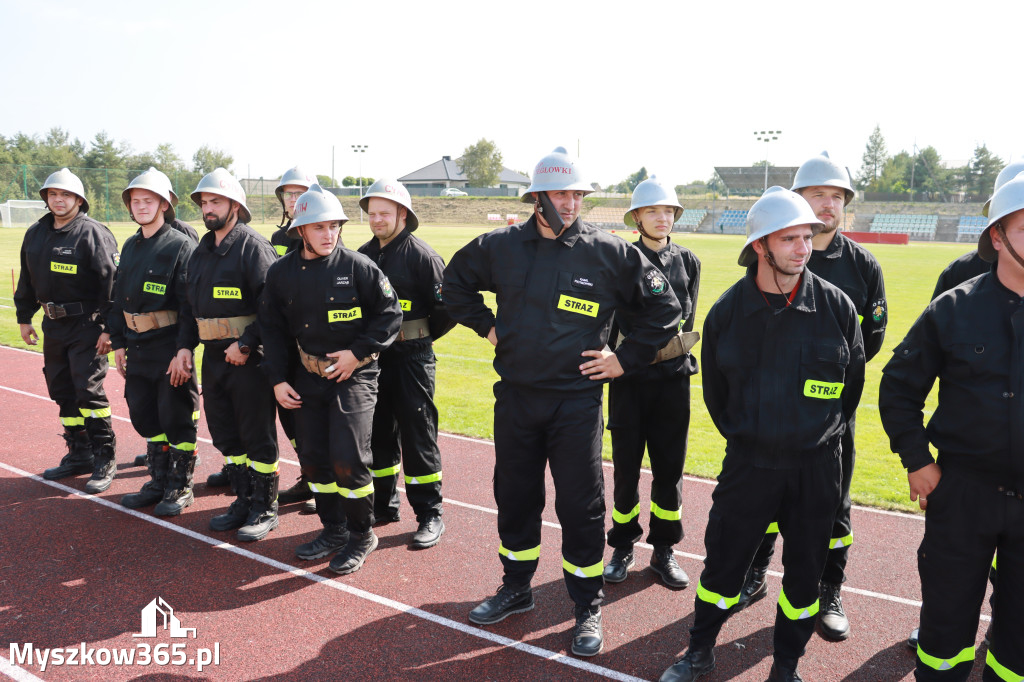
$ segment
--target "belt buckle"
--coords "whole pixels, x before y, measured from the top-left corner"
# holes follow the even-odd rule
[[[65,317],[67,314],[63,306],[51,302],[45,303],[47,316],[51,319],[59,319]]]

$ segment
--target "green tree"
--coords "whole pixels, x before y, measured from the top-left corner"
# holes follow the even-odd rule
[[[230,172],[234,159],[226,153],[220,150],[211,148],[207,145],[203,145],[197,150],[193,156],[193,170],[204,175],[211,172],[219,167],[224,168]]]
[[[372,178],[363,177],[361,183],[359,177],[347,176],[342,181],[342,187],[354,187],[360,185],[365,188],[373,184],[374,179]]]
[[[642,182],[649,178],[648,173],[645,167],[641,167],[638,171],[630,175],[625,179],[614,186],[614,190],[621,193],[632,193],[632,192],[640,182]]]
[[[184,162],[175,150],[172,144],[168,143],[164,143],[157,146],[155,153],[158,168],[168,175],[186,170]]]
[[[884,138],[881,133],[879,125],[876,124],[874,130],[869,137],[862,159],[862,164],[857,182],[858,188],[863,190],[878,191],[878,180],[889,158]]]
[[[929,146],[924,149],[920,149],[914,159],[911,190],[915,193],[924,193],[929,200],[940,200],[946,198],[952,191],[950,179],[951,174],[943,165],[941,157],[934,147]]]
[[[460,170],[466,177],[470,187],[488,187],[498,184],[503,167],[502,155],[493,141],[482,138],[475,144],[468,146],[457,161]]]
[[[901,194],[909,191],[912,159],[909,153],[902,151],[892,157],[889,157],[884,164],[879,175],[874,184],[875,191],[885,193],[892,193]]]
[[[993,191],[996,178],[1004,165],[1003,161],[988,150],[984,143],[975,148],[973,156],[966,169],[966,176],[964,184],[964,190],[978,197],[984,197]]]
[[[332,178],[328,176],[317,174],[317,181],[323,188],[334,187],[336,186],[336,181]]]

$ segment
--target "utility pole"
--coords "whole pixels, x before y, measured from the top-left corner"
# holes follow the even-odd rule
[[[361,163],[363,157],[359,155],[366,152],[368,148],[368,145],[354,144],[350,146],[355,154],[356,153],[359,160],[358,172],[359,172],[358,184],[359,188],[359,196],[361,201],[362,195],[362,180]],[[363,223],[363,211],[360,203],[360,223]]]
[[[782,130],[770,131],[754,131],[755,138],[766,143],[765,159],[764,160],[765,165],[764,186],[764,190],[767,190],[768,186],[768,163],[767,144],[772,141],[777,140],[782,133]]]

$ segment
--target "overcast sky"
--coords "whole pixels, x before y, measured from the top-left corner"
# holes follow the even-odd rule
[[[754,130],[782,129],[781,138],[766,147],[773,165],[796,165],[824,149],[856,174],[868,136],[878,123],[891,153],[932,144],[946,160],[965,161],[982,142],[1005,160],[1023,152],[1020,30],[1024,4],[983,0],[970,3],[834,2],[521,2],[403,1],[331,2],[199,1],[93,2],[0,0],[2,95],[0,134],[41,134],[58,125],[86,143],[102,130],[142,152],[169,141],[186,160],[204,143],[232,154],[236,176],[276,177],[296,163],[315,173],[330,174],[333,145],[336,177],[359,174],[351,144],[365,144],[361,172],[372,177],[405,175],[486,137],[496,142],[509,168],[531,172],[538,159],[559,144],[577,153],[587,179],[607,186],[642,167],[673,184],[709,177],[715,165],[748,165],[765,157],[766,145],[755,140]]]

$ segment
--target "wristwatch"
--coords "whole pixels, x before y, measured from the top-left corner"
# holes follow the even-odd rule
[[[247,345],[245,345],[239,344],[239,350],[242,354],[246,355],[250,354],[251,350],[251,348]]]

